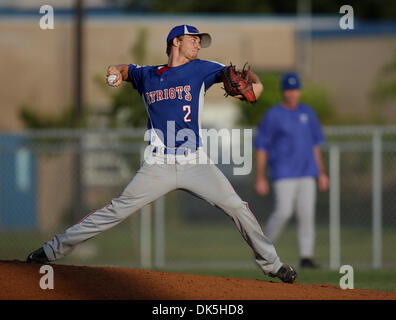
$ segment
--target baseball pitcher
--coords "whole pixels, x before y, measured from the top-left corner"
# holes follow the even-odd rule
[[[266,275],[277,278],[287,283],[294,283],[298,276],[294,268],[281,262],[272,243],[264,234],[246,202],[242,201],[224,175],[210,160],[203,150],[200,134],[200,121],[206,91],[215,83],[224,81],[224,87],[241,88],[227,94],[252,103],[261,95],[263,88],[259,79],[253,72],[245,69],[238,74],[232,65],[227,67],[220,63],[197,59],[199,50],[211,45],[211,35],[199,32],[197,28],[187,25],[181,25],[173,28],[166,39],[168,64],[153,66],[141,66],[134,64],[113,65],[108,67],[106,84],[118,87],[124,82],[130,82],[143,98],[148,114],[148,130],[150,139],[144,161],[141,167],[119,197],[112,199],[107,206],[89,214],[62,234],[57,235],[27,257],[27,262],[46,263],[59,259],[67,255],[79,244],[117,225],[133,213],[171,191],[178,189],[186,190],[223,210],[235,224],[244,239],[252,249],[258,265]]]

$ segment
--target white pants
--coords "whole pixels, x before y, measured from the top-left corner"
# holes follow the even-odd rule
[[[275,203],[275,210],[271,215],[265,228],[264,234],[269,237],[272,242],[276,241],[287,222],[292,215],[295,208],[298,221],[298,237],[300,257],[309,258],[313,256],[314,248],[315,226],[316,181],[314,177],[304,177],[302,178],[280,179],[274,183]]]
[[[264,235],[258,222],[246,203],[239,197],[226,177],[214,164],[196,164],[199,157],[206,157],[205,153],[200,148],[198,152],[190,155],[190,160],[180,160],[173,164],[151,164],[152,157],[146,160],[119,197],[114,199],[106,206],[88,215],[78,223],[70,227],[62,234],[58,234],[51,240],[45,243],[43,247],[46,255],[51,262],[67,255],[79,244],[115,226],[144,206],[171,191],[178,189],[187,190],[223,210],[234,223],[244,239],[253,251],[256,262],[265,274],[276,274],[282,264],[271,241]],[[165,160],[166,156],[160,159]]]

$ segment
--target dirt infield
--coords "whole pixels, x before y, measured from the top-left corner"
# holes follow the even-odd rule
[[[361,289],[345,290],[326,284],[305,285],[297,284],[292,285],[283,283],[225,277],[194,275],[172,272],[165,272],[109,267],[95,267],[60,265],[53,265],[54,275],[54,290],[42,290],[39,285],[40,278],[44,275],[39,273],[41,265],[35,264],[28,264],[18,261],[0,261],[0,300],[35,300],[39,299],[62,300],[95,300],[120,299],[143,300],[368,300],[396,300],[396,292],[365,290]]]

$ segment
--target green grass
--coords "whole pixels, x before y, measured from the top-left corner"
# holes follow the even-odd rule
[[[252,260],[252,252],[250,248],[245,242],[233,224],[229,223],[206,225],[199,224],[167,225],[165,238],[166,260],[172,263],[187,262],[213,262],[218,261],[227,262]],[[88,243],[97,247],[97,257],[87,258],[82,262],[92,264],[96,262],[110,261],[116,264],[120,262],[125,263],[139,260],[139,231],[138,227],[133,228],[131,223],[140,221],[125,221],[124,223],[89,240]],[[367,228],[356,228],[343,228],[341,232],[341,263],[359,266],[363,265],[370,266],[372,258],[371,230]],[[0,235],[0,259],[24,259],[30,251],[40,246],[46,241],[52,238],[53,234],[42,234],[32,231],[27,232],[21,231],[8,232],[2,231]],[[298,263],[298,247],[296,227],[292,225],[285,229],[280,238],[275,244],[276,249],[283,262]],[[329,266],[329,236],[327,227],[316,227],[315,259],[323,266]],[[383,265],[396,264],[396,253],[392,245],[396,242],[396,234],[395,230],[384,228],[383,241]],[[69,262],[77,260],[71,258]]]
[[[251,250],[244,241],[235,227],[231,224],[221,224],[209,226],[195,225],[189,225],[182,228],[168,228],[168,232],[166,241],[167,251],[167,259],[172,262],[183,261],[207,261],[209,262],[218,260],[223,261],[242,261],[251,260],[252,254]],[[372,256],[372,242],[371,231],[369,228],[357,227],[352,228],[343,228],[341,231],[341,263],[359,266],[371,266]],[[283,232],[275,245],[278,254],[283,261],[291,263],[298,263],[299,255],[296,226],[290,225]],[[316,230],[315,253],[315,258],[322,266],[329,266],[329,235],[328,228],[320,225]],[[396,231],[384,228],[383,239],[383,250],[382,252],[384,265],[392,264],[396,265],[396,255],[393,245],[396,241]]]
[[[182,226],[167,226],[165,239],[166,255],[166,260],[173,263],[183,262],[246,261],[252,260],[252,252],[250,248],[244,241],[235,226],[230,223],[209,225],[189,224]],[[82,262],[93,263],[97,261],[111,261],[115,264],[119,262],[126,263],[139,258],[139,230],[131,228],[131,223],[128,221],[112,229],[107,231],[88,241],[97,247],[98,251],[97,257],[88,258]],[[345,264],[370,266],[372,258],[371,230],[355,227],[341,230],[341,263]],[[40,246],[46,241],[52,238],[53,234],[44,235],[37,232],[14,231],[16,232],[0,232],[0,259],[23,259],[32,250]],[[295,226],[289,226],[282,234],[280,238],[275,244],[276,250],[283,261],[291,263],[297,263],[299,258],[298,253],[298,244]],[[329,240],[328,229],[324,227],[317,227],[316,232],[315,259],[324,266],[329,266]],[[392,245],[396,242],[396,231],[384,229],[383,244],[383,261],[385,265],[396,264],[396,253]]]
[[[396,270],[387,269],[377,270],[366,270],[354,269],[354,288],[390,291],[396,291]],[[255,270],[228,270],[188,269],[180,270],[166,269],[169,271],[174,271],[192,274],[208,275],[230,277],[248,279],[271,281],[279,281],[264,275],[259,269]],[[326,269],[310,270],[303,269],[298,271],[299,275],[298,284],[330,284],[338,287],[340,279],[343,275],[336,271]]]
[[[230,222],[210,225],[194,223],[185,224],[177,223],[168,223],[165,236],[166,246],[166,270],[172,270],[182,272],[228,276],[253,279],[272,280],[263,275],[261,271],[255,267],[252,251],[243,239],[233,224]],[[134,216],[133,220],[128,220],[88,241],[85,243],[96,247],[96,255],[71,255],[56,262],[62,264],[91,265],[108,265],[130,267],[139,267],[139,219]],[[367,228],[343,228],[341,234],[341,264],[351,264],[355,270],[355,287],[360,288],[396,291],[396,268],[392,269],[371,270],[372,249],[371,244],[371,230]],[[52,238],[53,234],[43,234],[33,231],[4,231],[0,231],[0,260],[24,260],[29,252],[41,246],[46,241]],[[327,269],[329,262],[329,236],[327,227],[316,227],[316,241],[315,258],[323,268],[315,271],[299,270],[299,283],[328,283],[337,286],[342,275],[335,271]],[[298,266],[298,246],[295,226],[289,225],[275,244],[278,254],[283,262]],[[393,247],[396,242],[396,230],[384,227],[383,246],[383,265],[390,264],[396,265],[396,254]],[[234,262],[250,264],[247,269],[237,270]],[[214,268],[215,263],[224,263],[221,267]]]

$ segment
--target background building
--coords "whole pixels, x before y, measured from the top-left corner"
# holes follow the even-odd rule
[[[339,262],[366,266],[395,266],[396,260],[393,251],[395,221],[393,213],[396,204],[394,198],[396,173],[394,168],[396,107],[395,101],[374,93],[386,88],[383,81],[392,79],[392,63],[395,59],[396,22],[365,21],[356,14],[354,30],[340,30],[338,10],[311,16],[300,7],[300,14],[261,14],[253,13],[225,14],[209,13],[160,14],[151,12],[129,13],[100,0],[84,1],[82,85],[84,109],[89,110],[88,130],[67,130],[63,127],[40,131],[31,130],[21,118],[21,111],[25,106],[44,118],[59,117],[64,112],[75,107],[75,1],[18,1],[2,1],[0,8],[0,65],[3,75],[0,79],[0,166],[0,250],[2,257],[23,259],[26,253],[77,219],[71,212],[76,200],[76,189],[81,191],[81,216],[103,205],[121,191],[139,165],[141,158],[142,128],[108,128],[108,113],[113,102],[112,92],[119,90],[105,87],[103,81],[107,66],[115,63],[166,64],[165,39],[170,29],[177,24],[191,24],[213,35],[213,45],[199,53],[201,58],[242,66],[247,60],[258,73],[275,74],[292,70],[300,72],[304,84],[313,84],[328,92],[335,116],[330,119],[326,128],[328,143],[325,147],[325,163],[340,185],[332,193],[320,195],[319,201],[317,254],[319,262],[332,267]],[[244,266],[249,259],[241,242],[216,208],[178,191],[146,208],[144,214],[131,217],[130,221],[83,246],[66,262],[103,263],[138,265],[146,267],[169,265]],[[242,109],[232,98],[224,98],[220,83],[207,93],[203,122],[204,127],[229,128],[236,127]],[[254,193],[253,184],[254,175],[233,177],[232,166],[221,166],[222,170],[229,176],[238,193],[246,200],[262,224],[271,210],[272,199],[263,200]],[[55,29],[41,30],[39,9],[42,4],[52,5],[55,13]],[[296,259],[293,232],[289,230],[278,247],[287,260]],[[341,215],[342,252],[334,251],[334,216]],[[340,125],[367,125],[363,127],[340,127]],[[277,88],[265,89],[264,96]],[[159,3],[153,0],[135,3]],[[378,124],[389,125],[385,127],[371,127]],[[148,232],[153,228],[155,236]]]

